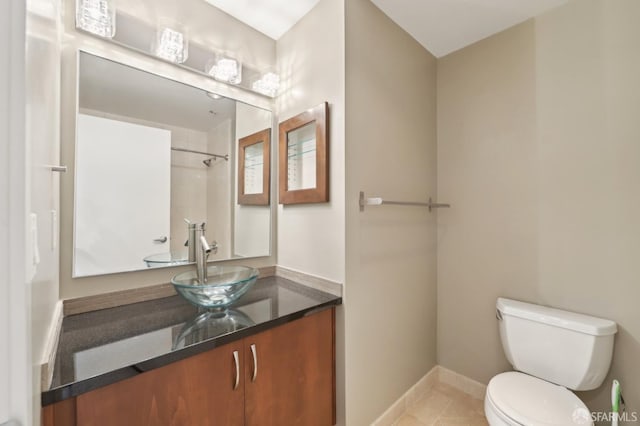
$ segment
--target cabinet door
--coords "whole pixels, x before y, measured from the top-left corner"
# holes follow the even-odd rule
[[[242,343],[236,342],[139,375],[135,377],[77,396],[77,425],[82,426],[98,425],[103,426],[115,426],[132,425],[141,426],[162,425],[207,426],[211,425],[232,426],[244,424],[244,387],[242,371]],[[235,350],[238,355],[239,380],[236,389],[236,365],[233,354]]]
[[[244,339],[245,349],[245,425],[250,426],[280,426],[284,425],[329,426],[335,423],[334,318],[334,309],[329,309]],[[254,362],[254,351],[257,368]]]

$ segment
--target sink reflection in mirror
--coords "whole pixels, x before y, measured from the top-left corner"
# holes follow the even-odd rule
[[[207,224],[207,239],[217,242],[217,252],[212,252],[208,260],[222,260],[270,255],[271,206],[246,206],[238,204],[236,187],[238,140],[259,131],[272,128],[272,116],[270,111],[220,96],[213,96],[210,92],[87,53],[79,51],[78,113],[76,123],[73,277],[98,275],[189,263],[188,246],[189,230],[183,219]]]
[[[179,252],[170,252],[160,253],[148,256],[143,259],[146,264],[149,268],[159,267],[174,266],[184,265],[189,263],[187,254],[184,250]]]

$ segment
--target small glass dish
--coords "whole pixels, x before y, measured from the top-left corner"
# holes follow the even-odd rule
[[[208,308],[226,308],[238,299],[250,289],[255,283],[259,275],[259,271],[254,268],[243,266],[209,266],[207,269],[207,282],[203,284],[198,282],[196,270],[191,270],[177,275],[172,278],[171,282],[178,293],[188,301],[197,306]]]

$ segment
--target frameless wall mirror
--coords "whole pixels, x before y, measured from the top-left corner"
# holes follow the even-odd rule
[[[316,203],[329,201],[328,180],[328,105],[326,102],[279,124],[279,159],[280,163],[279,180],[280,193],[279,200],[281,204]]]
[[[211,255],[209,260],[224,260],[245,257],[269,256],[270,250],[271,215],[269,203],[248,210],[238,203],[235,183],[239,140],[260,130],[270,134],[272,118],[271,112],[84,52],[80,52],[78,102],[76,122],[73,277],[82,277],[188,263],[188,222],[206,223],[206,239],[217,244],[217,253]],[[268,147],[263,144],[262,155],[268,159]],[[262,182],[268,188],[268,173]]]
[[[270,137],[271,129],[266,129],[245,137],[239,140],[238,162],[238,203],[245,205],[269,205],[269,194],[270,160],[269,156],[270,150]]]

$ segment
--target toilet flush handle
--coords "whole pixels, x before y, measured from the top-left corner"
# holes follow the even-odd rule
[[[498,309],[496,309],[496,318],[500,321],[504,320],[503,319],[503,317],[501,311]]]

